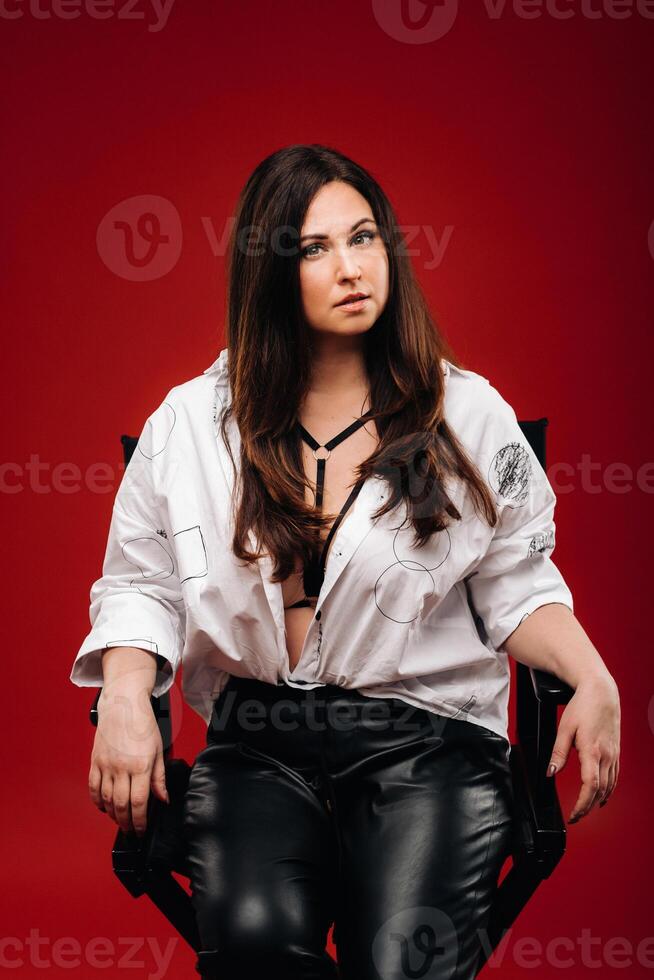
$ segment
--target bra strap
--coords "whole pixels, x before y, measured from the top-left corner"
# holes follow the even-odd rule
[[[302,436],[313,451],[317,464],[315,506],[322,511],[325,464],[332,450],[342,442],[350,435],[364,425],[373,412],[370,410],[322,446],[314,438],[298,421],[297,426]],[[319,559],[315,554],[304,570],[304,583],[305,595],[314,597],[318,597],[324,578],[324,571],[327,551],[330,543],[348,509],[363,487],[364,481],[360,479],[354,486],[334,522],[325,541]],[[326,455],[317,456],[317,452],[321,452]]]
[[[332,450],[357,430],[364,425],[373,412],[371,410],[364,415],[354,421],[345,429],[322,446],[314,438],[298,421],[297,426],[302,436],[313,451],[317,464],[315,504],[318,509],[322,509],[324,484],[325,464],[330,455]],[[317,451],[326,451],[327,455],[317,456]]]

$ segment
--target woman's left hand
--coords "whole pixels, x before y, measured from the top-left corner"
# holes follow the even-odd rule
[[[602,807],[616,788],[619,771],[620,736],[620,701],[617,685],[609,673],[591,676],[579,683],[572,698],[562,713],[548,771],[549,776],[552,763],[556,765],[556,772],[560,773],[566,763],[572,744],[576,747],[580,761],[582,785],[578,798],[569,817],[569,823],[573,823],[589,813],[597,802]]]

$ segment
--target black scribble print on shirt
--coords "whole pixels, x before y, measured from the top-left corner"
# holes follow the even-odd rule
[[[149,580],[154,579],[157,585],[162,585],[168,578],[173,580],[167,588],[175,589],[175,565],[172,557],[157,537],[142,536],[135,538],[129,539],[121,544],[122,553],[126,562],[136,568],[140,574],[130,581],[130,586],[145,595],[151,594],[148,588]],[[172,602],[183,602],[183,597],[168,599]]]
[[[192,578],[206,577],[208,573],[208,563],[206,547],[199,524],[173,533],[179,569],[180,582],[182,584]]]
[[[167,539],[167,533],[164,529],[160,529],[156,531],[157,534]]]
[[[378,610],[386,618],[397,623],[410,623],[418,618],[426,599],[432,597],[436,592],[436,583],[431,573],[439,569],[450,556],[451,548],[451,536],[446,528],[434,535],[422,547],[411,550],[410,543],[411,527],[406,528],[400,527],[394,536],[392,548],[396,560],[388,565],[379,575],[374,586],[374,600]],[[407,593],[400,585],[400,579],[404,579],[408,575],[412,584],[410,609],[407,604]],[[427,564],[417,560],[417,556],[424,558]],[[400,598],[404,604],[402,609],[399,604]]]
[[[496,493],[500,495],[517,506],[523,505],[528,498],[532,474],[532,464],[528,453],[524,446],[517,442],[513,442],[506,445],[496,453],[491,463],[489,475],[489,483]]]
[[[137,443],[137,447],[143,456],[149,459],[153,459],[165,450],[176,423],[176,414],[171,404],[165,401],[157,412],[162,412],[163,424],[161,431],[155,437],[153,433],[152,422],[148,421]]]
[[[548,549],[553,549],[555,541],[554,535],[554,531],[551,529],[546,532],[540,533],[534,536],[530,542],[528,550],[528,557],[531,557],[533,554],[546,551]]]

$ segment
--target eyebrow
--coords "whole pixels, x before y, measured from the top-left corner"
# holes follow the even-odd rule
[[[323,240],[328,239],[329,236],[323,233],[315,233],[311,234],[307,234],[300,237],[300,244],[307,239],[319,239]],[[369,222],[375,224],[374,218],[366,217],[360,219],[351,226],[349,233],[354,232],[362,223]]]

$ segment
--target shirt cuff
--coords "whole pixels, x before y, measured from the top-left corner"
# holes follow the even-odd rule
[[[175,628],[167,611],[153,597],[131,593],[121,593],[111,596],[105,596],[93,627],[84,640],[75,658],[69,680],[78,687],[103,687],[102,652],[107,647],[130,646],[150,651],[157,656],[157,671],[152,696],[158,697],[172,686],[182,657],[183,641],[180,631]]]

